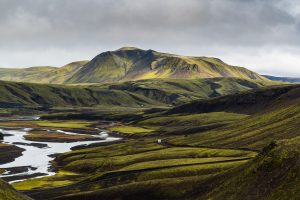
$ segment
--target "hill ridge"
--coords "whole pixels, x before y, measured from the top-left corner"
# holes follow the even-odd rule
[[[230,65],[218,58],[208,57],[203,56],[201,57],[176,55],[175,54],[163,53],[149,49],[145,50],[134,47],[123,47],[114,51],[106,51],[99,54],[89,61],[85,61],[70,63],[66,66],[54,69],[50,67],[40,68],[12,69],[6,69],[0,68],[0,80],[25,82],[44,83],[69,84],[78,83],[97,83],[140,80],[147,79],[163,79],[167,78],[174,79],[196,79],[203,78],[232,77],[262,81],[267,81],[268,79],[246,68]],[[30,72],[34,69],[34,72]]]

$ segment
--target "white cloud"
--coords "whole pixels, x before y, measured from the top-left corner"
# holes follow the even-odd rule
[[[219,57],[230,64],[245,66],[262,73],[293,76],[300,75],[298,52],[300,51],[300,29],[299,22],[300,4],[292,0],[255,0],[251,1],[239,0],[163,0],[62,0],[0,0],[0,66],[18,66],[51,65],[60,66],[70,61],[90,58],[103,51],[116,49],[123,46],[135,46],[143,48],[188,55],[210,56]]]

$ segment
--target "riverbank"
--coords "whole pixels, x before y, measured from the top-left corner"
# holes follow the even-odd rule
[[[74,122],[70,121],[62,125],[55,121],[56,122],[46,121],[48,122],[40,121],[29,121],[29,128],[24,128],[25,123],[22,121],[9,121],[8,124],[23,128],[18,128],[8,127],[2,131],[5,135],[3,142],[0,146],[0,149],[3,148],[3,157],[0,153],[0,158],[3,162],[0,164],[0,168],[4,169],[7,171],[0,176],[5,180],[11,182],[32,178],[47,176],[56,174],[51,162],[56,156],[69,151],[78,146],[83,147],[91,144],[98,143],[112,142],[120,140],[120,138],[111,136],[102,129],[90,127],[90,125],[96,122],[83,123],[74,124]],[[97,122],[97,126],[101,127],[100,122]],[[83,126],[87,126],[86,131],[84,131]],[[2,122],[2,126],[6,123]],[[44,125],[48,127],[40,127]],[[38,123],[38,126],[33,126]],[[71,130],[73,132],[67,132]]]
[[[7,163],[12,162],[17,158],[21,156],[22,156],[22,152],[26,150],[23,148],[21,148],[15,145],[8,144],[4,144],[0,143],[0,165],[3,164]]]

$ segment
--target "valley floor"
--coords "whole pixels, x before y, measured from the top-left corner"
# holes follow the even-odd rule
[[[300,135],[299,131],[300,106],[298,102],[299,86],[280,86],[220,97],[209,100],[199,100],[178,107],[140,108],[109,107],[94,109],[87,108],[65,110],[61,108],[39,112],[40,120],[19,120],[1,121],[0,126],[15,128],[32,128],[25,139],[34,142],[71,142],[80,138],[85,142],[90,139],[90,136],[104,130],[112,137],[119,137],[123,139],[107,143],[93,141],[87,146],[82,145],[74,147],[70,151],[54,155],[51,164],[55,174],[39,178],[27,179],[21,182],[12,183],[13,187],[30,197],[37,200],[80,200],[85,199],[89,200],[100,199],[125,200],[144,199],[149,200],[180,199],[297,199],[300,195],[298,191],[300,172],[299,162],[300,158]],[[57,130],[51,133],[46,133],[43,129]],[[85,135],[72,135],[67,132],[81,133]]]
[[[130,114],[142,115],[142,119],[130,123],[113,121],[109,126],[97,121],[83,120],[68,120],[50,119],[63,117],[59,114],[44,115],[43,119],[33,121],[7,121],[0,122],[0,126],[10,127],[45,128],[61,129],[65,131],[72,131],[86,133],[93,133],[94,128],[105,128],[112,133],[120,135],[124,138],[114,144],[105,145],[94,143],[87,147],[76,148],[70,152],[58,155],[52,163],[57,172],[54,176],[30,179],[21,182],[13,183],[14,187],[35,199],[119,199],[133,199],[144,194],[144,199],[163,199],[167,198],[180,199],[203,194],[211,190],[211,182],[231,170],[246,163],[257,155],[257,151],[235,148],[219,148],[188,145],[177,145],[169,142],[169,138],[179,137],[197,132],[220,127],[230,124],[248,116],[243,114],[221,112],[217,113],[168,116],[161,116],[156,113],[148,114],[141,110]],[[61,140],[62,136],[56,133],[47,134],[40,131],[30,131],[27,140],[52,142]],[[67,135],[63,142],[71,140],[73,135]],[[128,116],[129,112],[123,115]]]

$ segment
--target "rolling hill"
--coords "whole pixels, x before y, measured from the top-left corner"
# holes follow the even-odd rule
[[[79,61],[77,62],[73,62],[66,65],[60,68],[53,67],[47,66],[34,67],[26,68],[0,68],[0,80],[9,81],[21,82],[42,83],[54,83],[59,84],[63,83],[68,79],[82,67],[87,61]]]
[[[267,81],[268,79],[256,73],[245,68],[228,65],[219,59],[210,57],[199,57],[183,56],[158,52],[151,50],[146,50],[130,47],[126,47],[113,51],[104,52],[98,55],[90,61],[83,61],[71,63],[60,68],[50,67],[36,67],[20,69],[0,68],[0,80],[41,83],[52,83],[59,84],[66,83],[70,84],[75,83],[98,83],[135,80],[150,79],[195,79],[204,78],[227,77],[234,77],[244,79],[260,81]]]
[[[57,107],[62,106],[73,107],[112,106],[124,106],[137,107],[166,106],[171,104],[176,105],[192,101],[199,98],[204,99],[260,87],[264,86],[270,82],[258,82],[234,78],[218,78],[214,79],[203,79],[183,80],[167,79],[145,80],[130,82],[107,84],[81,85],[62,85],[46,84],[24,83],[0,81],[0,90],[1,94],[0,101],[0,105],[2,108],[30,106],[31,107]]]

